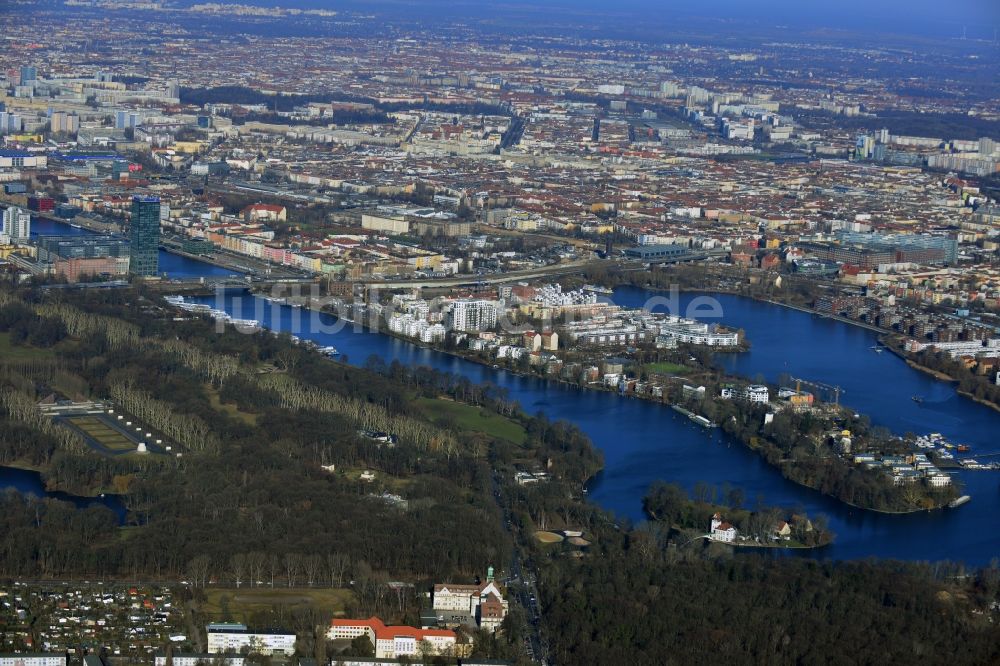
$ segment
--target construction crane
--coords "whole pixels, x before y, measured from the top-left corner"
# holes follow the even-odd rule
[[[801,392],[801,386],[805,385],[824,392],[827,396],[832,393],[834,397],[833,403],[839,407],[839,399],[841,394],[846,392],[839,386],[828,384],[821,382],[799,378],[783,372],[779,377],[779,381],[783,384],[795,383],[795,389],[797,393]]]

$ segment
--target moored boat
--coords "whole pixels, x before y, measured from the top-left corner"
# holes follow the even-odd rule
[[[957,498],[949,503],[948,506],[951,508],[955,508],[964,504],[971,500],[971,497],[968,495],[964,495],[958,498]]]

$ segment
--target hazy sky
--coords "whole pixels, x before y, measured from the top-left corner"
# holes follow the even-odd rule
[[[720,17],[730,16],[755,17],[763,21],[779,20],[783,15],[791,20],[834,25],[855,25],[859,20],[874,19],[889,22],[910,22],[964,24],[991,32],[994,26],[1000,27],[1000,0],[756,0],[596,0],[485,0],[491,4],[514,4],[550,6],[591,7],[596,9],[650,11],[668,15],[673,12]]]
[[[960,36],[964,25],[970,38],[993,38],[994,28],[1000,28],[1000,0],[603,0],[231,0],[237,2],[269,6],[320,7],[334,9],[348,8],[390,13],[394,7],[403,8],[405,14],[425,6],[430,14],[445,12],[482,15],[494,11],[510,13],[510,7],[534,8],[581,9],[618,14],[634,14],[637,21],[642,21],[644,15],[668,20],[672,16],[749,19],[766,25],[788,25],[835,28],[890,33],[918,32],[924,35],[952,38]],[[198,0],[180,0],[189,4]]]

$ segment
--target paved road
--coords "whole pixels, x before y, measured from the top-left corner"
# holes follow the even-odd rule
[[[494,471],[492,479],[494,497],[503,515],[504,527],[512,537],[514,545],[509,571],[504,581],[509,592],[524,609],[527,617],[527,624],[524,628],[525,632],[524,647],[529,658],[543,666],[549,664],[549,646],[541,632],[542,616],[538,600],[537,577],[532,560],[523,561],[517,545],[518,537],[514,532],[511,514],[501,495],[498,472]]]

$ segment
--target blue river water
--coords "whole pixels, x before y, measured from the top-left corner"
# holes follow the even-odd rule
[[[47,497],[71,503],[78,508],[85,508],[95,506],[103,506],[113,510],[120,522],[124,522],[126,515],[126,509],[118,497],[111,495],[100,497],[83,497],[57,491],[51,491],[46,489],[39,473],[29,470],[0,466],[0,492],[12,488],[23,494],[38,497]]]
[[[605,455],[605,468],[589,486],[590,500],[626,519],[642,520],[641,499],[652,482],[663,479],[692,488],[699,480],[721,488],[726,484],[743,489],[750,505],[757,502],[803,509],[813,515],[825,514],[838,539],[832,546],[808,555],[844,559],[875,557],[933,561],[947,559],[980,566],[999,556],[1000,473],[987,471],[961,471],[956,474],[973,500],[956,509],[896,516],[854,509],[787,480],[742,445],[716,430],[707,432],[663,405],[521,376],[468,361],[381,334],[364,331],[332,317],[272,303],[245,295],[226,295],[220,304],[214,297],[202,300],[242,318],[260,320],[265,326],[340,349],[344,361],[361,365],[371,354],[410,365],[424,365],[504,387],[529,413],[544,412],[549,418],[570,420],[582,429]],[[782,373],[842,387],[841,401],[897,433],[942,433],[953,441],[970,445],[975,456],[1000,452],[1000,413],[957,395],[953,387],[911,368],[892,353],[873,353],[876,335],[862,328],[738,296],[681,294],[671,308],[679,314],[705,314],[705,308],[690,313],[692,303],[714,297],[723,324],[744,329],[752,345],[748,353],[719,356],[729,370],[752,378],[759,375],[773,381]],[[161,252],[161,270],[177,276],[224,275],[230,271]],[[612,300],[621,305],[639,307],[662,295],[631,288],[616,289]],[[89,233],[56,223],[38,220],[34,230],[40,233]],[[924,397],[922,404],[911,400],[913,394]]]
[[[700,481],[722,488],[726,484],[744,489],[748,504],[763,503],[803,509],[813,516],[824,514],[837,537],[836,543],[809,556],[843,559],[878,557],[911,560],[953,560],[981,566],[1000,554],[1000,537],[992,528],[1000,511],[1000,474],[988,471],[962,471],[957,473],[973,500],[959,508],[898,516],[855,509],[787,480],[741,444],[718,431],[705,431],[663,405],[521,376],[447,355],[379,333],[364,331],[332,317],[264,301],[247,295],[226,295],[221,303],[215,298],[201,299],[238,317],[260,320],[264,326],[337,348],[351,364],[363,364],[371,354],[410,365],[424,365],[504,387],[529,413],[543,412],[551,419],[565,419],[578,425],[604,453],[606,468],[589,486],[589,499],[619,515],[635,521],[642,520],[641,499],[650,485],[657,480],[674,481],[691,488]],[[1000,431],[1000,413],[956,395],[953,388],[913,369],[889,352],[878,354],[869,349],[877,341],[873,333],[843,323],[736,296],[717,296],[725,324],[745,329],[752,345],[750,352],[722,357],[727,367],[742,374],[776,379],[782,372],[843,387],[842,402],[872,416],[874,421],[897,432],[942,433],[953,441],[970,444],[975,454],[998,453],[1000,445],[992,433]],[[627,288],[615,291],[615,303],[640,307],[654,294]],[[683,311],[699,295],[685,294],[678,299]],[[916,393],[927,398],[921,405],[910,399]]]

